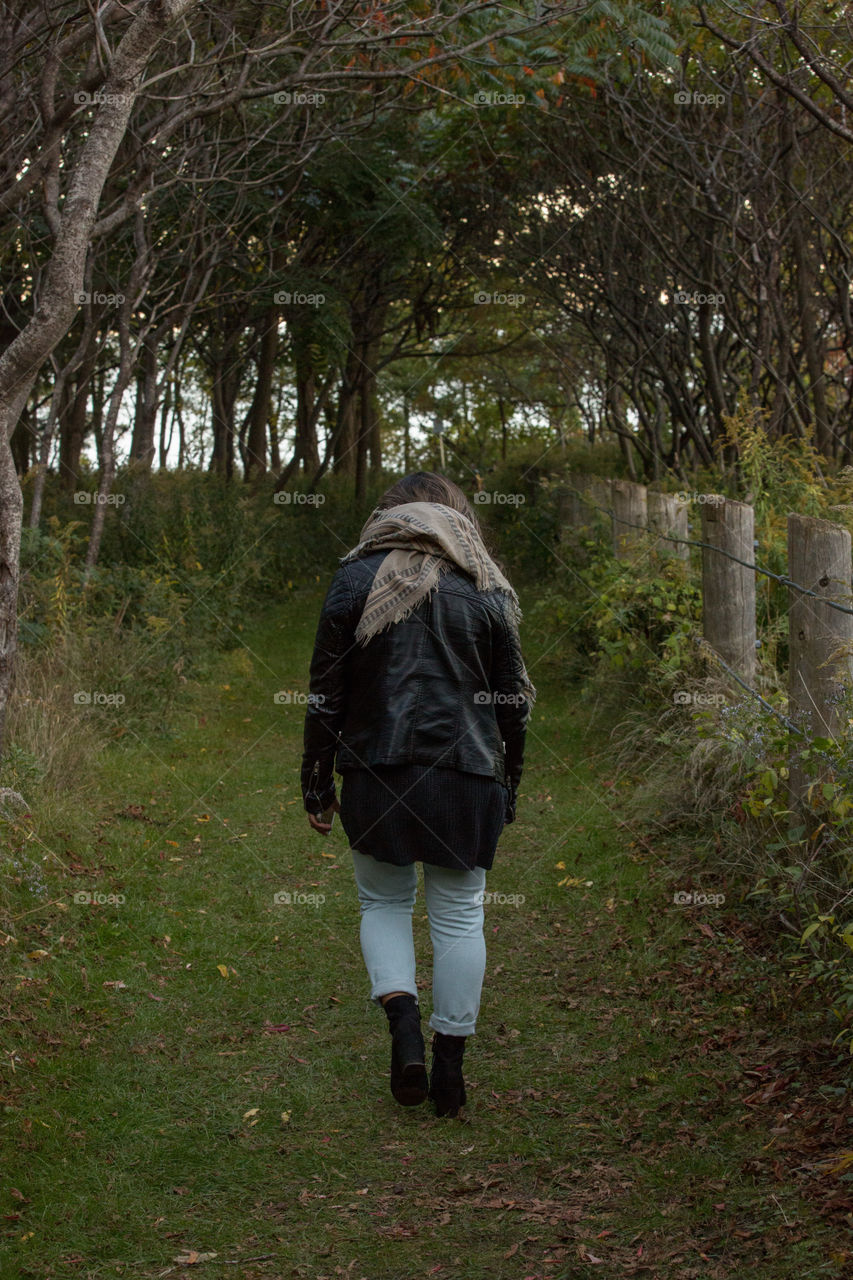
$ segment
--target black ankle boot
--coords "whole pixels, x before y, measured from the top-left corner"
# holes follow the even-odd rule
[[[435,1032],[432,1045],[432,1066],[429,1095],[434,1102],[437,1116],[456,1116],[460,1107],[466,1104],[466,1094],[462,1070],[462,1066],[466,1037],[449,1035]]]
[[[428,1079],[425,1064],[425,1047],[420,1025],[420,1011],[415,997],[408,993],[393,997],[384,1003],[383,1007],[387,1016],[392,1040],[391,1070],[390,1087],[395,1100],[403,1106],[412,1106],[420,1104],[426,1099],[428,1091]]]

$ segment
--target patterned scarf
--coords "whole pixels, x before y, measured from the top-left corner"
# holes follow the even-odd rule
[[[387,552],[375,577],[355,634],[357,642],[363,644],[388,626],[403,620],[438,587],[440,575],[456,566],[472,578],[478,591],[500,590],[510,601],[512,619],[517,627],[521,613],[516,593],[489,555],[473,523],[459,511],[439,503],[412,502],[384,510],[376,510],[362,529],[358,545],[341,558],[341,565],[379,550]],[[524,671],[524,692],[531,705],[537,693]]]

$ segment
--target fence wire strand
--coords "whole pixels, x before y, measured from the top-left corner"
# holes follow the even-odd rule
[[[755,563],[750,563],[721,548],[701,540],[681,538],[669,532],[657,534],[666,541],[713,551],[730,559],[746,568],[813,598],[845,614],[853,615],[853,609],[828,599],[782,575],[776,574]],[[762,695],[739,676],[703,636],[694,636],[697,646],[710,658],[726,671],[729,676],[790,732],[802,738],[807,738],[805,731],[765,699]],[[615,523],[650,534],[655,532],[648,527],[622,518],[611,508],[604,507],[594,501],[583,491],[571,486],[561,486],[562,492],[574,493],[588,506],[611,518]]]
[[[806,736],[804,730],[798,726],[770,703],[756,690],[747,684],[725,661],[709,643],[702,637],[696,636],[695,640],[699,648],[721,666],[735,682],[756,699],[760,705],[780,721],[790,732],[802,737]]]
[[[757,573],[810,597],[817,599],[826,606],[848,615],[853,615],[853,607],[845,606],[795,582],[783,575],[776,574],[760,565],[746,561],[728,551],[701,540],[679,537],[669,532],[656,535],[666,541],[713,551]],[[646,526],[619,517],[612,508],[605,508],[588,497],[584,492],[573,487],[563,487],[563,492],[574,493],[587,505],[602,513],[611,517],[614,523],[639,530],[648,534],[655,533]]]

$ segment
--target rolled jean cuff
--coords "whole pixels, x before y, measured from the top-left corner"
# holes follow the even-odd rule
[[[466,1037],[475,1034],[476,1020],[464,1023],[455,1023],[439,1018],[433,1013],[428,1021],[430,1029],[441,1034]]]
[[[408,985],[404,982],[395,984],[390,984],[386,981],[379,981],[373,985],[370,996],[371,1001],[382,1008],[382,997],[393,992],[412,994],[419,1005],[419,999],[417,991],[412,991]]]

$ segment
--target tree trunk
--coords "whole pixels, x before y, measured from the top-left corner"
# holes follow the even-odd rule
[[[20,565],[20,546],[23,504],[23,498],[10,445],[6,435],[0,434],[0,744],[4,741],[6,715],[13,682],[15,657],[17,645],[17,605]]]
[[[38,449],[38,468],[34,483],[29,520],[29,528],[39,528],[50,451],[60,404],[65,397],[67,369],[63,369],[57,374],[49,407],[47,420],[39,436]]]
[[[304,371],[297,366],[296,391],[297,395],[295,448],[305,474],[313,474],[319,466],[320,461],[316,430],[317,413],[315,376],[313,370]]]
[[[361,399],[362,429],[364,433],[369,457],[369,467],[373,474],[380,473],[382,466],[381,430],[376,391],[376,364],[379,354],[379,344],[375,341],[365,352],[365,365],[363,372]]]
[[[120,325],[121,339],[120,364],[110,396],[102,438],[99,458],[101,470],[99,485],[97,490],[85,565],[87,575],[97,562],[99,554],[107,506],[112,496],[112,487],[116,470],[116,464],[114,443],[116,426],[124,394],[131,381],[134,353],[131,348],[129,328],[129,307]]]
[[[70,178],[58,220],[53,251],[42,280],[37,305],[29,321],[0,356],[0,752],[12,679],[17,641],[17,608],[22,500],[9,441],[43,364],[72,323],[78,309],[77,292],[83,288],[84,269],[104,184],[125,133],[146,63],[171,23],[194,8],[200,0],[151,0],[137,13],[115,51],[103,95]]]
[[[802,339],[809,379],[812,412],[815,430],[814,442],[818,452],[825,457],[832,456],[832,434],[829,428],[824,375],[824,355],[821,344],[818,319],[813,296],[813,275],[800,220],[799,211],[795,211],[792,230],[792,244],[796,266],[797,297]]]
[[[233,343],[229,341],[213,367],[212,410],[213,449],[210,462],[210,471],[219,473],[229,480],[233,478],[234,464],[235,430],[234,416],[240,381],[240,371],[231,353]]]
[[[281,457],[279,435],[279,423],[281,415],[281,407],[283,388],[279,386],[276,405],[274,413],[271,412],[269,423],[269,436],[270,466],[274,473],[278,474],[281,469]]]
[[[279,311],[272,307],[262,318],[258,326],[259,347],[255,389],[248,416],[248,427],[246,443],[244,479],[248,481],[264,475],[266,471],[267,439],[267,425],[271,414],[273,376],[275,372],[279,341],[278,336]]]
[[[94,355],[79,371],[76,379],[74,392],[70,395],[66,392],[59,406],[60,424],[60,451],[59,466],[60,486],[66,493],[78,488],[80,458],[86,434],[86,418],[91,378],[94,371]]]
[[[140,371],[138,375],[136,405],[130,451],[130,459],[141,464],[146,470],[150,470],[155,454],[155,434],[158,404],[158,377],[157,340],[150,332],[143,345]]]
[[[23,477],[29,471],[31,454],[36,454],[33,424],[34,417],[25,407],[11,437],[10,444],[17,472]]]
[[[172,397],[173,385],[170,378],[165,385],[160,421],[159,442],[159,465],[161,470],[165,470],[174,433],[175,417],[172,411]],[[166,433],[169,424],[168,439]]]
[[[356,420],[357,362],[354,352],[350,351],[343,374],[339,391],[337,421],[336,419],[333,470],[336,474],[340,473],[354,475],[356,468],[355,448],[356,444]]]

